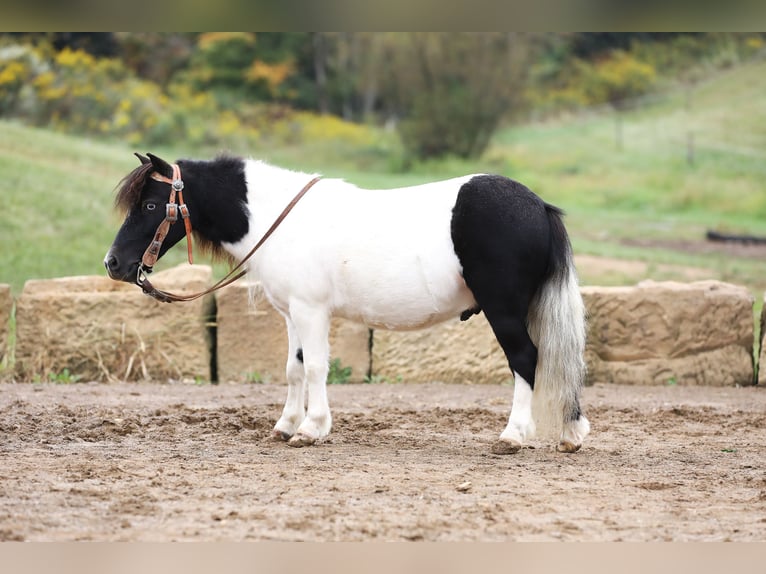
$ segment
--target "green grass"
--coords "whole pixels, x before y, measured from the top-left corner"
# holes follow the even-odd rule
[[[104,273],[102,260],[120,224],[120,218],[112,208],[115,189],[121,178],[137,165],[130,149],[119,144],[99,142],[23,126],[4,121],[0,123],[0,194],[3,206],[0,212],[0,282],[9,283],[17,295],[27,279]],[[170,263],[183,261],[182,254],[177,250],[168,257]]]
[[[352,367],[348,366],[342,366],[340,358],[335,358],[330,361],[327,379],[327,384],[347,384],[350,380],[352,373]]]
[[[455,159],[417,163],[406,174],[400,171],[402,151],[391,134],[380,132],[380,141],[368,149],[306,145],[294,147],[229,151],[263,158],[288,167],[342,178],[365,187],[397,187],[474,172],[499,172],[522,181],[548,201],[564,208],[576,253],[647,262],[647,277],[675,278],[672,266],[708,269],[710,277],[747,285],[759,300],[766,289],[766,261],[715,254],[700,254],[672,248],[673,240],[701,241],[707,228],[766,236],[766,62],[756,62],[730,70],[699,85],[687,110],[683,90],[663,95],[623,115],[624,149],[616,149],[614,116],[607,111],[503,129],[495,138],[489,151],[478,162]],[[102,260],[121,221],[112,208],[114,189],[122,177],[137,164],[132,151],[153,151],[170,159],[181,157],[211,157],[219,150],[179,147],[134,150],[119,142],[94,141],[0,121],[0,280],[19,293],[26,279],[103,273]],[[585,283],[630,283],[638,279],[631,275],[585,275]],[[166,267],[184,261],[183,246],[170,252],[159,266]],[[695,134],[695,164],[686,163],[688,132]],[[637,245],[638,241],[652,240],[652,246]]]

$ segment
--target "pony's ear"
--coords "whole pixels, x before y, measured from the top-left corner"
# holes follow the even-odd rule
[[[155,170],[160,174],[166,177],[170,178],[173,174],[173,170],[170,164],[164,160],[156,156],[151,153],[146,153],[151,162]]]
[[[134,155],[138,158],[142,165],[144,165],[148,163],[150,163],[151,160],[147,157],[135,151]]]

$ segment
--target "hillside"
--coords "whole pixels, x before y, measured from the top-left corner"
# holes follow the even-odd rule
[[[604,109],[585,115],[510,128],[500,132],[482,161],[445,160],[414,165],[410,173],[391,172],[395,163],[378,149],[335,154],[332,149],[279,148],[256,154],[286,166],[339,176],[364,186],[392,187],[478,171],[500,172],[523,181],[546,199],[565,209],[577,253],[642,262],[641,273],[621,273],[618,269],[582,270],[585,282],[629,283],[646,276],[685,278],[674,267],[707,269],[707,275],[748,285],[756,292],[766,289],[766,264],[762,253],[709,246],[702,239],[707,228],[766,236],[766,62],[761,62],[734,68],[700,84],[691,94],[691,106],[686,108],[687,94],[682,88],[648,100],[622,115],[623,149],[616,149],[614,112]],[[135,166],[134,150],[119,142],[104,142],[64,135],[4,121],[0,125],[0,196],[5,200],[0,216],[0,282],[10,283],[17,294],[27,278],[102,273],[102,259],[120,223],[112,208],[112,194],[121,177]],[[212,150],[179,148],[154,150],[169,157],[209,157]],[[695,146],[692,165],[686,160],[691,140]],[[170,263],[183,261],[181,251],[169,257]],[[246,156],[251,150],[232,150]]]

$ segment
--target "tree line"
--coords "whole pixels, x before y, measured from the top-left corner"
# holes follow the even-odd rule
[[[726,65],[726,59],[744,58],[763,47],[763,34],[560,33],[374,33],[370,32],[200,33],[67,33],[5,34],[0,39],[3,43],[46,41],[57,51],[81,51],[95,57],[117,60],[139,78],[156,85],[166,94],[173,86],[184,85],[195,92],[209,94],[224,111],[258,103],[272,107],[272,114],[282,108],[335,116],[350,122],[394,125],[406,150],[418,159],[451,154],[471,158],[482,153],[499,125],[530,112],[546,113],[595,104],[609,104],[620,110],[629,99],[656,88],[661,81],[685,74],[692,68]]]

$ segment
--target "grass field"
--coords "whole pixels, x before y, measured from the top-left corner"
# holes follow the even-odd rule
[[[576,253],[646,262],[645,277],[674,278],[674,267],[708,269],[710,277],[747,285],[759,299],[766,286],[766,264],[762,258],[687,248],[691,244],[702,244],[706,229],[766,236],[766,63],[762,61],[730,70],[700,85],[693,94],[688,109],[684,91],[671,92],[623,115],[623,149],[616,149],[614,113],[607,111],[501,130],[483,159],[473,162],[453,159],[417,164],[408,172],[397,171],[402,153],[389,134],[381,134],[382,145],[374,149],[328,149],[310,145],[266,150],[228,150],[234,153],[260,157],[288,167],[337,176],[367,187],[395,187],[472,172],[498,172],[522,181],[547,200],[565,209]],[[132,151],[153,151],[170,159],[181,157],[210,157],[217,150],[185,149],[181,142],[176,149],[134,150],[119,142],[93,141],[0,120],[0,282],[9,283],[17,295],[26,279],[103,273],[101,261],[120,223],[112,208],[113,192],[121,177],[137,164]],[[629,274],[592,272],[582,272],[584,283],[632,283],[638,278]],[[183,261],[181,248],[169,254],[165,266]],[[694,140],[694,164],[687,163],[689,137]],[[344,225],[342,219],[328,224]]]

